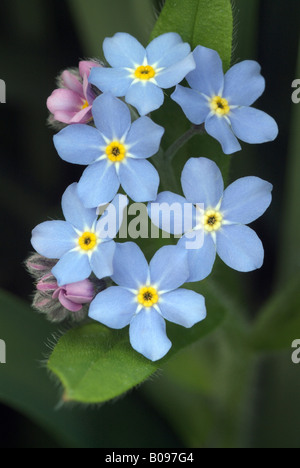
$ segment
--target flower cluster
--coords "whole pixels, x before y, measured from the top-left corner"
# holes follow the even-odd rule
[[[119,33],[104,41],[103,47],[108,66],[92,61],[80,62],[78,72],[67,70],[60,76],[60,89],[55,90],[47,102],[53,120],[67,125],[54,137],[55,149],[64,161],[86,167],[79,181],[68,187],[62,198],[63,221],[46,221],[32,231],[32,244],[37,253],[26,264],[38,283],[34,305],[55,320],[61,320],[72,314],[79,319],[87,315],[81,312],[87,309],[89,317],[111,328],[120,329],[128,326],[131,345],[137,352],[154,361],[164,358],[172,345],[167,335],[166,320],[189,329],[206,318],[205,298],[194,291],[181,288],[185,283],[201,281],[211,273],[217,253],[229,267],[242,272],[252,271],[262,266],[264,255],[262,243],[254,231],[247,226],[262,215],[271,203],[272,185],[256,177],[246,177],[238,180],[225,189],[221,172],[214,162],[204,157],[189,159],[184,167],[181,180],[184,197],[172,192],[159,192],[161,177],[159,160],[164,158],[161,142],[165,129],[153,121],[150,113],[162,107],[165,97],[164,90],[177,86],[170,98],[180,105],[187,118],[195,125],[203,124],[207,133],[218,140],[227,155],[242,149],[237,139],[250,143],[261,143],[274,140],[279,132],[275,121],[265,113],[250,107],[263,93],[266,85],[257,62],[246,61],[232,67],[224,76],[221,59],[216,51],[199,46],[194,50],[175,33],[167,33],[156,38],[145,48],[129,34]],[[130,197],[135,202],[147,202],[149,216],[156,227],[181,236],[177,245],[163,247],[156,252],[149,265],[140,247],[132,242],[116,242]],[[188,229],[180,216],[188,205]],[[147,160],[156,155],[155,166]],[[170,216],[170,207],[180,207]],[[190,88],[180,85],[185,78]],[[162,209],[158,212],[153,208],[158,204]],[[126,195],[120,194],[120,186]]]

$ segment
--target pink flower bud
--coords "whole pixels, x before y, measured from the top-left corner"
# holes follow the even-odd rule
[[[67,285],[56,289],[53,294],[53,299],[57,298],[64,307],[68,310],[72,312],[77,312],[81,310],[84,304],[90,303],[93,300],[95,293],[93,284],[87,279],[83,281]]]

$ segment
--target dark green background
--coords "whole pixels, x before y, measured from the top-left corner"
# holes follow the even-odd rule
[[[146,45],[162,1],[140,0],[0,0],[0,78],[5,80],[7,85],[7,104],[0,104],[0,148],[1,260],[0,269],[1,287],[28,301],[32,291],[32,282],[21,264],[30,251],[30,232],[35,225],[47,219],[60,216],[60,198],[66,187],[80,177],[82,169],[63,163],[55,152],[52,141],[53,131],[46,126],[47,112],[45,101],[55,87],[55,76],[66,67],[76,66],[78,59],[102,54],[101,44],[105,36],[121,31],[132,33]],[[259,362],[260,370],[251,389],[251,414],[236,441],[226,439],[222,433],[230,416],[222,407],[211,410],[205,399],[194,391],[192,400],[182,384],[172,381],[172,368],[165,380],[171,379],[171,383],[157,378],[151,383],[116,402],[86,411],[80,408],[54,410],[58,392],[50,379],[49,390],[53,397],[48,410],[55,412],[56,424],[67,428],[56,435],[51,427],[51,436],[43,423],[43,431],[27,417],[7,406],[0,406],[0,447],[88,446],[111,447],[165,447],[204,446],[299,447],[300,419],[300,366],[291,365],[290,352],[267,356]],[[244,152],[233,157],[231,179],[252,174],[274,183],[274,201],[270,210],[255,226],[266,247],[265,266],[259,271],[245,276],[233,273],[234,280],[238,279],[246,301],[250,303],[253,316],[272,292],[274,285],[290,278],[299,270],[299,232],[295,227],[299,213],[298,185],[300,158],[297,136],[299,109],[291,100],[293,79],[300,78],[298,59],[300,8],[299,0],[235,0],[234,5],[235,29],[233,62],[245,59],[256,59],[261,63],[267,83],[267,90],[257,106],[271,114],[279,123],[280,135],[276,142],[260,146],[244,146]],[[187,426],[184,430],[179,427],[180,412],[188,416],[191,403],[205,426],[208,412],[213,411],[215,416],[213,429],[208,437],[200,421],[182,420]],[[171,391],[174,398],[174,411],[162,410],[162,401],[155,394]],[[68,436],[67,429],[73,417],[90,437]],[[297,247],[295,254],[295,264],[285,268],[286,253]],[[300,331],[295,330],[295,338],[300,338]],[[1,313],[0,309],[0,339],[1,335]],[[181,400],[182,407],[175,406]]]

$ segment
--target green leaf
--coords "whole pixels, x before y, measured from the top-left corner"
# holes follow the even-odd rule
[[[188,330],[170,323],[167,326],[167,333],[173,344],[172,348],[168,355],[162,360],[154,363],[148,360],[133,350],[129,342],[128,329],[120,331],[111,330],[97,323],[90,323],[70,331],[60,339],[49,360],[48,367],[61,381],[65,390],[64,401],[76,401],[86,403],[98,403],[113,399],[146,380],[162,366],[167,360],[181,349],[205,336],[218,326],[223,320],[226,310],[224,304],[218,299],[218,295],[207,285],[201,285],[201,290],[207,299],[208,317],[205,321]]]
[[[290,348],[293,341],[300,337],[300,275],[286,284],[266,305],[261,312],[252,334],[251,344],[255,349],[263,351],[285,349]]]
[[[189,43],[193,49],[197,46],[200,45],[217,50],[223,61],[225,72],[230,67],[231,61],[233,30],[233,18],[231,4],[230,0],[167,0],[153,31],[152,35],[152,39],[166,32],[176,32],[180,34],[183,40]]]

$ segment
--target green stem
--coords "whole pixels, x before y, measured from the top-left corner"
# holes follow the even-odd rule
[[[192,138],[196,135],[199,134],[204,134],[205,132],[204,124],[200,125],[193,125],[187,132],[182,135],[170,146],[166,152],[164,157],[166,161],[171,162],[174,158],[180,149]]]

